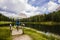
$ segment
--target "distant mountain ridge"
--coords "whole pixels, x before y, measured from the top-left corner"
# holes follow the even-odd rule
[[[56,11],[60,10],[60,5],[56,10],[58,10]]]
[[[27,15],[23,13],[21,13],[20,12],[19,17],[23,18],[27,18]]]

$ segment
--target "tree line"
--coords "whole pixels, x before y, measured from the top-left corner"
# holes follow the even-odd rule
[[[59,31],[60,33],[60,24],[58,24],[59,21],[60,23],[60,10],[58,11],[47,14],[38,15],[27,18],[26,18],[19,20],[24,23],[26,27],[30,27],[41,31],[47,32],[51,32],[57,34],[59,34],[60,35]],[[55,22],[57,23],[55,25],[50,25],[40,24],[40,22],[50,22],[48,21],[54,22],[50,24],[53,24]],[[37,25],[37,23],[38,23],[38,24]]]
[[[38,15],[27,18],[22,19],[19,21],[24,22],[42,22],[51,21],[56,22],[60,22],[60,10],[56,12],[54,12],[47,14]]]
[[[0,13],[0,21],[12,21],[12,19],[8,17],[7,17]]]

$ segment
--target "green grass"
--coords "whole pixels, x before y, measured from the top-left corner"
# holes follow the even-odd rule
[[[32,36],[30,37],[34,40],[60,40],[60,38],[53,37],[52,35],[48,36],[47,36],[44,34],[36,32],[34,28],[33,31],[31,27],[31,29],[24,28],[24,33],[30,36]],[[10,31],[8,27],[0,27],[0,40],[12,40]]]
[[[0,40],[11,40],[11,35],[10,31],[8,27],[0,27]]]
[[[60,25],[60,22],[22,22],[20,23],[31,24],[37,24],[48,25]]]
[[[8,24],[12,23],[12,22],[0,21],[0,24]]]
[[[51,35],[50,36],[44,35],[46,34],[39,33],[33,30],[24,28],[24,33],[29,35],[29,37],[30,35],[33,40],[60,40],[60,38],[57,38]]]

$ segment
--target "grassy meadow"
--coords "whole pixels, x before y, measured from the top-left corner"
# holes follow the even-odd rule
[[[43,33],[39,33],[38,30],[31,28],[27,28],[29,27],[25,28],[24,26],[24,34],[28,34],[26,35],[32,36],[30,37],[34,40],[60,40],[60,37],[59,39],[60,36],[55,37],[56,36],[49,35],[49,36]],[[9,26],[2,26],[4,27],[0,26],[0,40],[12,40],[11,32],[10,31]],[[9,22],[0,22],[0,24],[4,24],[2,25],[9,23],[11,22]],[[35,30],[36,30],[36,31],[35,32]]]
[[[10,31],[8,27],[0,27],[0,40],[11,40],[11,35]]]
[[[10,24],[12,22],[0,21],[0,25],[4,25],[2,26],[4,27],[0,26],[0,40],[11,40],[11,35],[10,31],[9,26],[5,26],[5,24]]]
[[[0,21],[0,25],[3,24],[8,24],[12,23],[12,22]]]
[[[25,28],[24,29],[24,33],[29,35],[29,37],[30,35],[33,40],[60,40],[60,37],[59,39],[60,36],[55,37],[56,36],[49,35],[49,36],[43,33],[41,33],[37,32],[37,30],[30,28],[31,29],[27,28],[29,29]]]

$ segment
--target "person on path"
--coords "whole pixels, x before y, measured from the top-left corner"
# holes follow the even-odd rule
[[[10,31],[12,31],[12,24],[10,24]]]
[[[20,23],[18,19],[16,21],[16,28],[18,32],[20,24]]]

